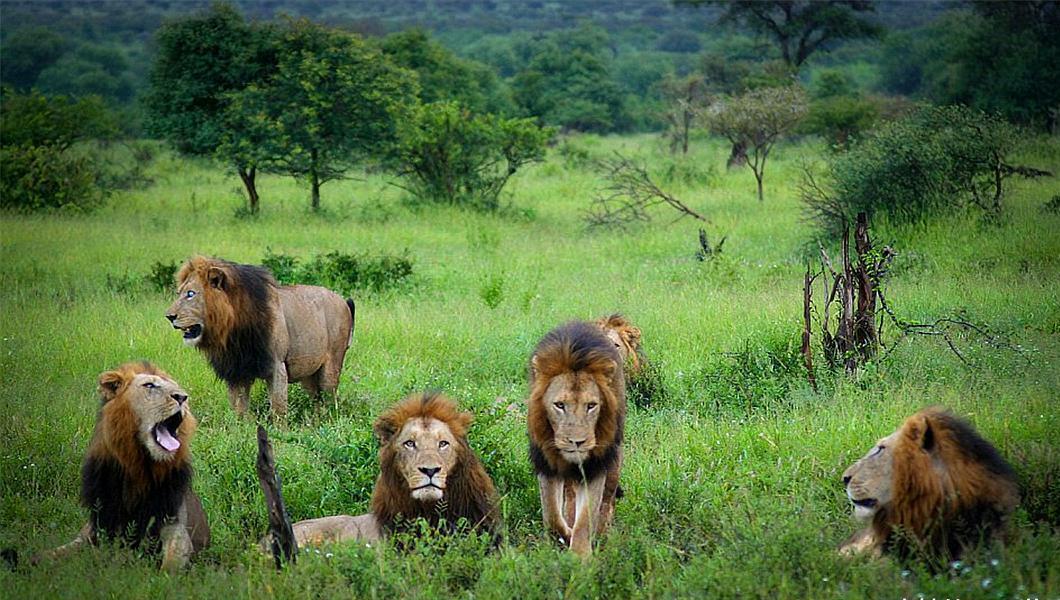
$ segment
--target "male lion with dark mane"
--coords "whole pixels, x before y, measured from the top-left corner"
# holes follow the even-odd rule
[[[965,549],[1000,533],[1019,502],[1019,492],[1014,473],[992,445],[980,436],[971,425],[941,407],[931,407],[909,417],[897,431],[879,441],[867,454],[844,472],[843,482],[857,518],[870,523],[868,527],[854,534],[839,548],[842,554],[868,553],[878,557],[886,552],[904,558],[917,556],[937,565],[958,558]]]
[[[102,373],[99,378],[99,390],[102,402],[95,428],[82,468],[81,504],[89,510],[89,520],[72,542],[34,557],[32,562],[63,556],[87,544],[95,544],[101,536],[137,546],[144,544],[149,551],[162,553],[162,568],[172,572],[181,569],[191,556],[209,543],[209,530],[199,497],[191,490],[192,471],[188,445],[197,424],[187,404],[188,395],[169,375],[146,362],[124,364],[115,370]]]
[[[205,354],[217,376],[227,383],[230,402],[238,415],[246,413],[251,383],[260,378],[268,384],[271,409],[275,416],[286,415],[288,381],[297,381],[314,397],[335,392],[346,352],[352,340],[355,310],[354,303],[325,288],[305,285],[280,286],[266,268],[196,256],[183,265],[177,275],[178,295],[166,314],[173,327],[182,331],[185,344],[195,346]]]
[[[356,516],[341,515],[301,521],[292,526],[299,545],[359,540],[371,541],[399,531],[419,531],[413,526],[417,519],[424,519],[433,527],[453,532],[460,524],[496,535],[499,524],[498,498],[491,479],[467,441],[467,430],[472,420],[471,413],[459,412],[453,401],[437,393],[430,392],[411,396],[393,406],[377,419],[373,429],[380,443],[379,457],[380,469],[371,500],[371,512]]]
[[[621,356],[598,325],[577,320],[552,330],[537,344],[530,362],[530,394],[528,402],[528,429],[531,461],[538,478],[544,519],[547,526],[565,541],[575,553],[585,556],[591,554],[593,533],[601,534],[607,529],[613,516],[622,462],[622,443],[626,410],[624,375]],[[574,488],[574,507],[570,506],[565,488]]]

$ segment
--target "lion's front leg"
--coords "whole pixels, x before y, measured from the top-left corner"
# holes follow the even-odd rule
[[[576,515],[571,538],[571,550],[580,556],[590,556],[592,548],[592,533],[599,515],[600,508],[602,503],[606,479],[606,474],[602,474],[587,482],[576,482],[575,487],[575,511]]]
[[[572,530],[564,518],[562,509],[564,500],[564,481],[560,478],[549,477],[539,473],[538,478],[543,515],[546,526],[554,533],[562,537],[565,542],[569,544],[572,538]]]
[[[856,532],[839,547],[838,552],[844,556],[854,556],[859,554],[868,553],[870,556],[877,557],[882,554],[882,545],[875,533],[872,527],[867,527]]]
[[[52,560],[64,557],[80,549],[87,544],[92,544],[95,540],[94,531],[90,522],[84,525],[74,540],[58,547],[38,553],[30,558],[30,564],[35,565],[47,560]]]
[[[249,397],[250,385],[228,385],[228,395],[230,403],[237,416],[241,417],[245,415],[247,411],[249,403]]]
[[[281,419],[286,417],[288,406],[288,374],[286,366],[283,362],[277,362],[273,369],[272,375],[268,383],[270,406],[274,417]]]
[[[180,520],[165,524],[161,529],[160,534],[162,549],[162,569],[171,573],[177,572],[185,566],[193,553],[193,543],[185,525]]]

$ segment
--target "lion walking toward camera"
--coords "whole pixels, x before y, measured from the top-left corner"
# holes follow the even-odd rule
[[[596,324],[577,321],[559,327],[548,333],[535,348],[530,363],[530,394],[528,402],[528,428],[531,461],[538,478],[544,520],[547,527],[565,541],[573,552],[587,557],[592,552],[592,535],[605,533],[611,522],[619,489],[626,404],[623,361],[614,344]],[[568,489],[573,489],[574,507],[569,505]]]
[[[183,265],[177,275],[178,294],[165,315],[174,328],[182,331],[185,344],[196,347],[204,353],[217,376],[225,382],[233,409],[241,416],[247,411],[251,384],[260,378],[268,384],[271,409],[276,416],[283,417],[287,411],[288,382],[300,382],[310,395],[318,398],[322,392],[332,394],[337,388],[344,358],[352,340],[355,312],[354,303],[325,288],[305,285],[283,286],[278,284],[266,268],[197,256]]]
[[[188,394],[164,372],[146,362],[125,364],[114,370],[102,373],[99,378],[99,390],[102,403],[91,442],[82,467],[81,503],[89,510],[89,520],[72,542],[34,557],[32,562],[61,557],[87,544],[95,544],[101,537],[137,546],[144,545],[150,552],[161,552],[163,568],[169,571],[180,570],[193,554],[209,544],[209,529],[200,500],[191,488],[192,471],[188,445],[197,424],[187,404]]]
[[[1019,492],[1014,472],[991,444],[980,436],[971,425],[942,408],[932,407],[910,416],[897,431],[877,442],[869,452],[843,473],[843,482],[857,518],[870,523],[868,527],[855,533],[839,548],[842,554],[868,553],[875,556],[891,553],[903,558],[917,556],[934,563],[944,563],[960,557],[964,550],[1003,531],[1011,514],[1019,504]]]

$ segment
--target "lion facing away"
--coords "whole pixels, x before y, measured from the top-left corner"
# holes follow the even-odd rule
[[[857,518],[870,523],[868,527],[856,533],[839,548],[844,555],[865,552],[878,556],[886,552],[904,558],[919,556],[937,564],[958,558],[965,549],[1002,532],[1010,515],[1019,503],[1019,492],[1014,473],[992,445],[981,437],[971,425],[942,408],[932,407],[910,416],[897,431],[879,441],[869,452],[843,473],[843,481]]]
[[[646,361],[641,342],[641,330],[619,312],[597,319],[594,323],[603,330],[605,334],[615,347],[623,361],[627,378],[634,377],[641,373]]]
[[[298,545],[355,540],[371,541],[399,531],[418,531],[413,525],[417,519],[424,519],[434,528],[455,531],[462,520],[471,528],[497,535],[500,521],[498,498],[491,479],[467,440],[467,430],[473,418],[470,413],[460,412],[453,401],[437,393],[414,394],[393,406],[378,418],[373,429],[380,443],[379,458],[380,469],[371,500],[371,513],[354,516],[341,515],[301,521],[292,525]]]
[[[345,354],[352,340],[355,311],[354,300],[344,300],[337,294],[322,287],[301,285],[279,286],[267,269],[258,266],[244,265],[207,257],[194,257],[182,266],[177,275],[178,294],[165,315],[174,328],[182,331],[185,344],[196,347],[205,354],[217,376],[227,384],[229,399],[237,415],[247,411],[250,387],[255,380],[262,379],[268,384],[271,409],[276,416],[283,417],[287,410],[287,387],[289,381],[300,382],[310,395],[319,397],[322,392],[333,394],[337,388]]]
[[[571,550],[583,556],[591,554],[593,533],[601,534],[607,529],[613,516],[623,456],[622,445],[626,407],[624,376],[621,357],[612,342],[595,323],[575,321],[552,330],[537,344],[530,361],[530,394],[528,402],[528,430],[531,461],[538,478],[544,519],[547,527],[568,543]],[[574,507],[566,506],[569,488],[573,488]]]
[[[102,537],[138,546],[142,544],[150,551],[162,553],[162,568],[172,572],[181,569],[191,556],[209,543],[209,530],[200,500],[191,488],[192,470],[188,445],[197,425],[187,403],[188,395],[169,375],[146,362],[126,364],[101,374],[98,381],[101,404],[94,432],[82,468],[81,504],[89,510],[89,520],[72,542],[33,558],[33,562],[63,556],[87,544],[94,544]]]

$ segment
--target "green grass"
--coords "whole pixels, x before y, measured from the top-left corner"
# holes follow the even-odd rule
[[[854,379],[823,372],[821,393],[809,390],[797,358],[802,277],[813,231],[802,219],[795,189],[800,163],[821,157],[817,145],[779,147],[766,173],[766,201],[758,203],[750,170],[724,172],[725,146],[700,139],[692,156],[676,163],[653,137],[572,138],[580,153],[559,153],[512,179],[510,208],[498,216],[410,204],[378,174],[324,186],[322,215],[307,212],[308,191],[290,179],[266,177],[260,184],[264,211],[256,219],[237,219],[237,178],[211,166],[164,157],[154,166],[155,186],[120,195],[99,213],[0,217],[0,547],[17,547],[23,556],[71,540],[86,516],[78,504],[79,466],[93,427],[97,373],[123,361],[147,357],[169,371],[189,392],[201,425],[193,446],[199,491],[213,530],[213,545],[179,576],[160,575],[156,562],[120,548],[92,549],[66,561],[14,572],[0,569],[0,589],[14,597],[324,597],[703,597],[1056,597],[1060,592],[1060,443],[1060,368],[1060,216],[1039,210],[1060,188],[1058,179],[1013,183],[1005,217],[996,225],[967,213],[912,228],[876,227],[874,237],[899,251],[887,295],[901,316],[916,320],[958,313],[1009,335],[1021,354],[961,339],[971,369],[934,339],[909,339]],[[162,315],[171,298],[141,281],[156,262],[180,261],[198,252],[256,264],[268,251],[307,258],[328,252],[402,254],[415,261],[411,281],[393,290],[358,294],[358,324],[335,403],[320,407],[293,389],[291,423],[272,430],[289,510],[295,519],[365,511],[377,468],[370,423],[386,406],[413,391],[439,387],[477,415],[469,436],[502,494],[506,541],[495,551],[480,540],[428,539],[408,552],[354,544],[305,553],[295,568],[277,572],[253,547],[267,523],[254,469],[254,422],[234,418],[222,385],[199,354],[183,346]],[[582,564],[545,538],[526,445],[523,403],[527,355],[540,336],[560,322],[617,311],[627,314],[643,329],[646,349],[659,374],[663,394],[651,407],[631,409],[617,522],[590,563]],[[846,466],[911,412],[938,403],[970,417],[1019,472],[1026,498],[1009,545],[981,549],[954,572],[930,575],[915,565],[839,558],[833,550],[855,527],[839,478]],[[580,217],[598,183],[583,161],[617,150],[648,160],[655,173],[679,173],[666,187],[710,219],[710,238],[729,236],[719,259],[695,261],[698,224],[660,212],[655,223],[625,235],[586,231]],[[1055,140],[1029,146],[1028,161],[1060,173],[1060,147]],[[258,420],[268,414],[264,389],[257,387],[251,405]]]

